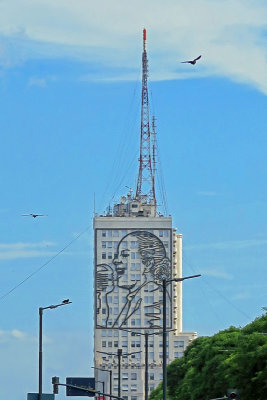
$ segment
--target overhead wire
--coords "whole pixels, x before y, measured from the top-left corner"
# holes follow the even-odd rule
[[[166,217],[168,214],[168,209],[167,196],[165,186],[164,178],[161,161],[159,148],[158,143],[157,134],[155,134],[155,138],[156,156],[158,168],[156,168],[156,172],[157,182],[161,199],[162,206],[164,211],[163,213]],[[152,115],[155,116],[155,108],[152,91],[150,88],[150,97],[151,101]]]
[[[252,317],[250,316],[238,307],[228,298],[219,290],[214,286],[207,280],[205,279],[201,279],[201,282],[205,285],[209,287],[211,289],[226,302],[233,308],[241,314],[247,319],[250,321],[252,320]],[[192,272],[197,273],[197,272],[194,266],[189,262],[188,263],[187,257],[185,253],[185,251],[183,248],[183,262],[185,262],[189,267],[192,271]],[[210,305],[213,307],[210,302],[209,299],[204,290],[203,289],[203,294],[206,298]]]
[[[8,291],[0,297],[0,301],[4,300],[4,299],[21,286],[27,281],[39,272],[44,268],[57,257],[62,253],[77,240],[90,229],[91,229],[91,225],[79,234],[65,246],[47,261],[21,281]]]
[[[140,73],[138,71],[138,76],[136,80],[133,92],[126,117],[125,122],[121,129],[121,133],[119,143],[116,152],[116,154],[113,159],[113,163],[108,177],[106,186],[103,194],[101,198],[105,201],[106,196],[111,187],[117,187],[120,180],[120,174],[122,170],[127,170],[129,163],[129,151],[134,147],[132,142],[134,138],[133,134],[137,119],[137,115],[139,104],[134,107],[135,99],[136,101],[137,88],[140,83],[139,77]]]

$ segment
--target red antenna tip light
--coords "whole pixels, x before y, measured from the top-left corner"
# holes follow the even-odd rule
[[[143,40],[146,41],[146,29],[143,29]]]

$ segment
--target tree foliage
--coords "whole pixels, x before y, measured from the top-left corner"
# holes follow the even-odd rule
[[[228,389],[237,389],[240,395],[240,400],[249,400],[253,399],[262,400],[267,400],[267,336],[261,333],[267,333],[267,315],[264,315],[243,328],[239,328],[231,327],[210,337],[201,337],[197,339],[187,348],[183,357],[174,361],[169,365],[167,370],[168,382],[168,400],[206,400],[224,396]],[[161,384],[150,394],[150,400],[162,400],[162,386]]]

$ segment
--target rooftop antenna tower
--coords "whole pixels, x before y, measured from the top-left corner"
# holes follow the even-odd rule
[[[146,48],[146,29],[143,29],[143,42],[142,65],[142,92],[141,115],[140,149],[139,164],[139,170],[136,191],[136,198],[144,204],[148,204],[156,206],[155,185],[155,170],[152,166],[151,153],[151,135],[149,123],[149,103],[147,83],[148,77],[148,62]]]

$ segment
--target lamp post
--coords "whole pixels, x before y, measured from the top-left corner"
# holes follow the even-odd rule
[[[126,357],[133,354],[141,353],[141,351],[134,352],[128,353],[122,353],[122,349],[118,349],[117,352],[118,353],[111,353],[99,351],[97,351],[98,353],[110,355],[119,357],[118,358],[118,397],[120,397],[121,391],[121,357]]]
[[[39,310],[39,383],[38,400],[42,400],[42,362],[43,356],[42,358],[43,353],[42,348],[42,324],[43,310],[50,309],[54,309],[65,305],[73,303],[69,301],[69,299],[65,300],[63,300],[60,304],[47,306],[48,307],[40,307]]]
[[[91,368],[101,371],[108,372],[110,376],[109,377],[109,383],[110,395],[112,395],[112,370],[107,370],[96,367],[91,367]]]
[[[105,393],[105,382],[103,381],[94,381],[97,383],[102,383],[102,390],[103,388],[102,392]],[[103,395],[103,400],[104,400],[104,396]]]
[[[135,335],[144,336],[145,338],[145,400],[148,400],[148,391],[149,393],[148,386],[148,381],[149,383],[148,374],[148,337],[154,335],[159,335],[163,333],[161,332],[154,332],[150,333],[146,331],[147,332],[138,332],[131,330],[130,330],[123,328],[119,328],[119,329],[124,331],[129,332]],[[171,329],[173,330],[169,330],[166,332],[170,332],[176,329]]]
[[[194,278],[202,276],[199,274],[197,275],[189,276],[181,278],[165,279],[164,278],[162,282],[163,294],[163,385],[162,383],[163,389],[163,400],[166,400],[167,396],[167,343],[167,333],[166,314],[167,292],[166,288],[168,283],[175,282],[180,282],[185,280]]]

